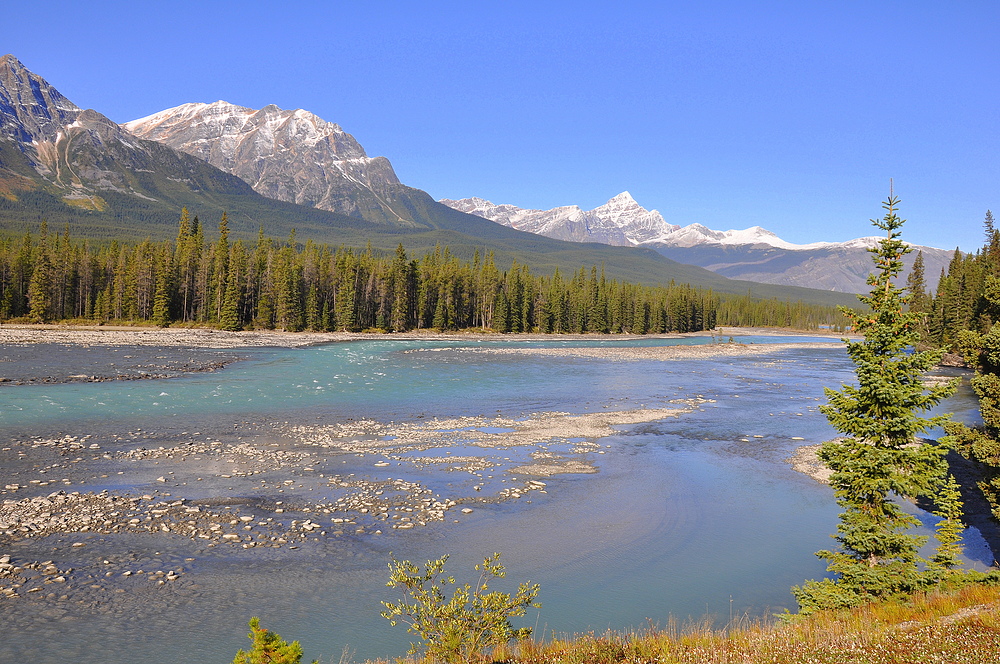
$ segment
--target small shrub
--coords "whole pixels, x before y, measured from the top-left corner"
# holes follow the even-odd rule
[[[481,573],[477,585],[465,584],[460,586],[443,570],[448,556],[427,562],[423,569],[406,560],[400,561],[393,558],[389,565],[390,577],[387,586],[401,589],[404,597],[397,603],[382,601],[386,609],[382,614],[394,627],[400,621],[406,623],[410,632],[423,639],[426,653],[430,658],[452,664],[463,664],[479,660],[485,649],[504,645],[513,639],[522,640],[530,636],[531,628],[513,629],[509,619],[524,616],[528,607],[539,607],[534,601],[541,587],[522,582],[514,595],[497,591],[489,591],[490,580],[505,577],[505,570],[499,561],[500,553],[495,553],[474,568]],[[409,654],[417,654],[421,647],[412,642]],[[447,586],[455,586],[450,598],[446,594]]]

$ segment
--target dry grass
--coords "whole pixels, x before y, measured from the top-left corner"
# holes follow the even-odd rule
[[[1000,664],[1000,587],[969,586],[955,592],[918,595],[907,602],[873,604],[850,610],[819,612],[811,616],[776,624],[764,623],[738,624],[727,630],[716,630],[709,622],[680,626],[672,621],[665,627],[630,633],[585,634],[539,642],[527,642],[494,652],[490,661],[511,664],[770,664]]]

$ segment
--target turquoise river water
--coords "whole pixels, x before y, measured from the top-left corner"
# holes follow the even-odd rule
[[[655,359],[626,352],[650,346],[707,343],[711,338],[532,341],[356,341],[293,349],[238,349],[243,359],[219,371],[166,379],[0,387],[0,479],[22,485],[0,497],[16,501],[58,490],[156,496],[215,504],[249,505],[275,519],[294,518],[295,506],[328,504],[346,489],[330,477],[406,482],[458,503],[439,519],[403,529],[358,519],[363,531],[333,532],[328,513],[321,513],[324,530],[292,547],[247,548],[161,533],[80,534],[0,540],[0,554],[80,570],[114,568],[107,581],[56,597],[0,598],[0,662],[101,664],[227,662],[246,641],[246,621],[260,615],[263,625],[304,644],[307,660],[339,661],[346,647],[355,660],[403,655],[410,637],[380,617],[390,554],[420,562],[447,553],[454,576],[472,578],[472,566],[492,551],[502,551],[511,588],[521,579],[541,583],[540,604],[525,620],[541,636],[633,628],[711,615],[724,624],[732,616],[759,616],[795,608],[789,587],[825,573],[814,551],[831,546],[838,513],[830,488],[792,469],[788,459],[798,446],[830,440],[835,434],[819,411],[824,389],[852,380],[852,367],[841,346],[794,348],[756,355]],[[588,414],[679,407],[686,411],[674,416],[616,425],[599,438],[571,426],[545,440],[481,443],[540,418]],[[256,475],[240,477],[226,455],[144,457],[145,451],[208,442],[288,452],[287,464],[255,460]],[[118,574],[126,563],[147,569],[185,568],[175,584],[136,584]],[[101,454],[65,455],[29,442],[85,435]],[[529,477],[520,467],[546,456],[574,462],[566,471]],[[943,408],[970,422],[977,417],[975,401],[966,386]],[[993,560],[977,531],[967,530],[968,562],[981,568]],[[456,456],[487,458],[488,465],[460,469],[433,461]],[[615,349],[612,355],[509,351],[581,348]],[[815,341],[809,338],[743,337],[741,343]],[[503,491],[531,479],[545,483],[512,497]],[[332,431],[351,446],[309,444]],[[422,445],[390,447],[418,431]],[[934,518],[911,507],[929,529]],[[45,476],[35,454],[44,454]],[[389,447],[362,448],[373,441]]]

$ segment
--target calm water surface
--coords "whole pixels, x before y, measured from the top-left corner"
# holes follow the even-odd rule
[[[0,387],[0,436],[4,440],[89,433],[107,450],[143,443],[155,447],[196,435],[216,439],[235,431],[257,442],[274,438],[274,423],[326,424],[363,419],[409,423],[436,417],[499,416],[516,419],[546,412],[580,413],[670,406],[677,399],[712,399],[680,417],[623,427],[600,441],[603,454],[589,454],[599,473],[546,477],[546,493],[532,492],[523,499],[478,507],[473,513],[412,530],[324,540],[294,549],[204,550],[192,555],[188,541],[138,535],[98,541],[74,552],[34,539],[0,549],[20,557],[92,565],[127,551],[166,566],[190,556],[195,589],[126,594],[103,606],[82,611],[51,603],[0,599],[0,617],[7,626],[0,642],[0,662],[124,664],[134,662],[228,662],[246,642],[246,620],[256,614],[267,627],[304,644],[307,659],[338,660],[346,645],[357,659],[402,655],[409,636],[379,617],[380,600],[392,597],[385,585],[389,555],[421,561],[449,553],[452,572],[462,579],[485,554],[501,550],[511,584],[528,579],[541,584],[541,607],[527,621],[545,635],[621,629],[714,613],[723,623],[733,614],[760,615],[795,607],[789,587],[825,573],[813,552],[830,546],[838,515],[830,489],[792,470],[786,460],[795,448],[835,436],[819,411],[824,389],[852,380],[852,367],[842,348],[787,350],[759,356],[660,361],[613,361],[587,357],[470,353],[467,346],[644,346],[706,340],[638,340],[513,342],[363,341],[287,350],[239,350],[247,359],[217,372],[164,380]],[[155,473],[125,472],[110,459],[104,472],[80,480],[74,489],[141,492],[156,488]],[[437,471],[394,466],[389,472],[439,488],[462,480]],[[945,407],[967,421],[977,418],[976,402],[966,388]],[[974,530],[967,533],[969,561],[980,566],[993,559]],[[326,460],[375,477],[371,460],[351,455]],[[186,496],[224,492],[226,482],[218,478],[187,490]],[[757,337],[737,341],[765,343],[789,339]]]

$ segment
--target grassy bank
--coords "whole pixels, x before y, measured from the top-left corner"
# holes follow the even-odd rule
[[[682,625],[672,623],[640,632],[577,635],[571,638],[553,638],[540,642],[528,642],[495,651],[488,661],[524,664],[609,664],[654,662],[664,664],[753,664],[776,663],[926,664],[931,663],[980,664],[1000,662],[1000,588],[976,585],[954,592],[919,595],[904,603],[890,602],[867,605],[850,610],[824,611],[784,624],[738,624],[728,630],[714,630],[709,623]]]

